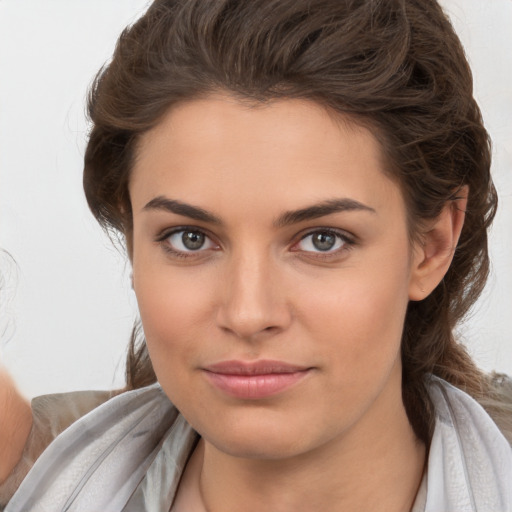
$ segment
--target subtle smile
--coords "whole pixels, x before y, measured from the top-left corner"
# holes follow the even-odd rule
[[[215,364],[204,368],[204,373],[209,382],[218,389],[231,396],[242,399],[263,399],[277,394],[290,388],[310,374],[312,368],[287,364],[282,362],[265,360],[249,363],[238,361],[227,361]]]

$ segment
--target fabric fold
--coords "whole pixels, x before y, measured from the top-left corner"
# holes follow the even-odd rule
[[[436,377],[432,377],[429,391],[436,409],[436,424],[430,448],[428,467],[428,488],[425,512],[455,511],[460,512],[512,512],[512,448],[483,408],[467,394]]]
[[[198,436],[165,395],[159,385],[154,385],[119,395],[86,415],[61,434],[40,457],[7,506],[5,512],[169,512],[185,466],[198,440]],[[436,412],[436,422],[429,454],[428,467],[413,508],[414,512],[512,512],[512,448],[483,408],[467,394],[436,377],[430,377],[429,390]]]

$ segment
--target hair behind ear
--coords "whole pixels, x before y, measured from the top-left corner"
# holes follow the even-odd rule
[[[156,382],[157,380],[149,355],[140,319],[134,323],[128,347],[126,361],[125,370],[126,386],[127,390],[135,389],[147,386]]]

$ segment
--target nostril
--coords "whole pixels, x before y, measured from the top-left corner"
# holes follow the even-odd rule
[[[224,325],[220,328],[225,332],[236,336],[239,338],[250,340],[254,340],[259,339],[262,334],[269,335],[275,335],[282,329],[278,326],[272,325],[267,327],[259,328],[254,326],[250,327],[244,326],[234,326]]]

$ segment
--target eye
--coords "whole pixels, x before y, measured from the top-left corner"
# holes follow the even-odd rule
[[[335,253],[353,244],[352,241],[345,236],[335,231],[324,229],[311,232],[304,236],[298,243],[294,245],[293,250],[306,252],[327,253]]]
[[[216,248],[217,246],[204,232],[194,229],[180,229],[172,232],[161,237],[161,240],[165,245],[166,250],[175,253],[189,253],[202,251]]]

